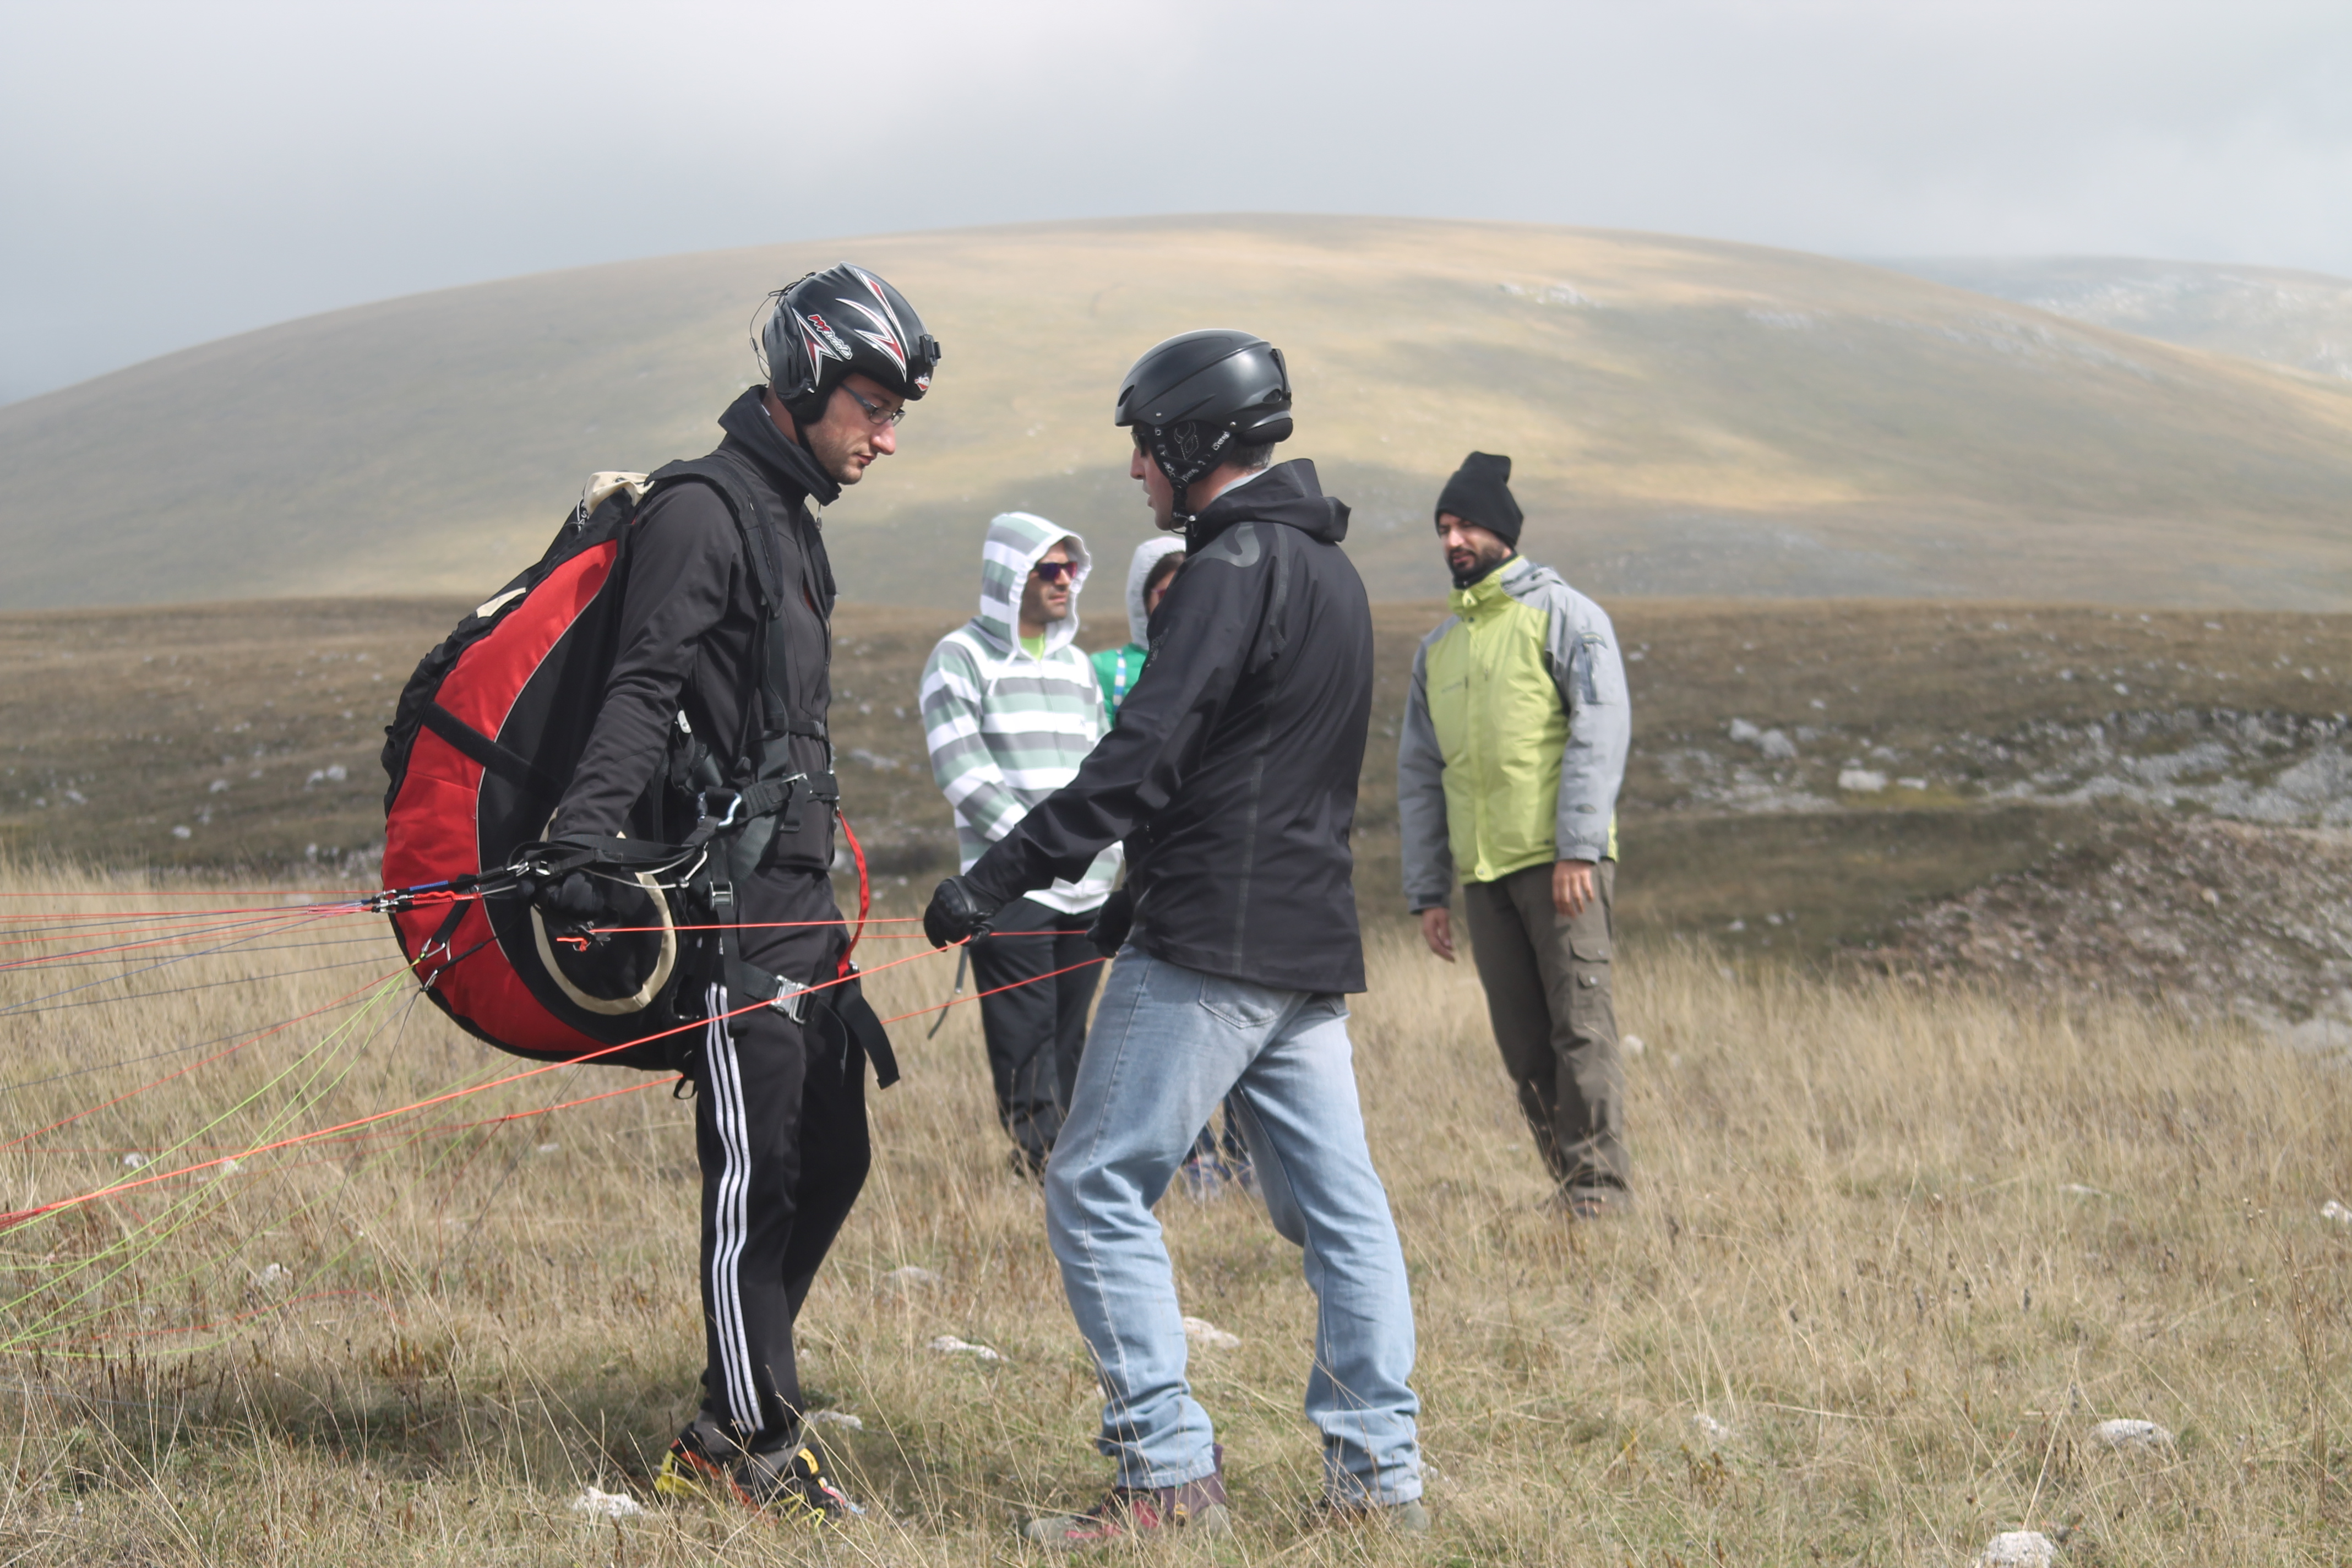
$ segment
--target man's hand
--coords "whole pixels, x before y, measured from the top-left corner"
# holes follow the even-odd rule
[[[944,948],[987,933],[994,914],[1002,906],[979,893],[965,877],[956,876],[944,879],[938,886],[924,916],[924,933],[935,948]]]
[[[1425,942],[1432,952],[1448,963],[1455,962],[1456,954],[1451,928],[1450,910],[1444,904],[1423,909],[1420,913],[1421,929]]]
[[[619,890],[604,878],[583,867],[541,880],[530,895],[534,905],[550,923],[573,931],[585,930],[610,918],[614,907],[613,897]]]
[[[1098,910],[1087,933],[1091,944],[1106,958],[1114,958],[1125,942],[1132,928],[1134,914],[1133,896],[1129,888],[1122,887],[1111,892]]]
[[[1552,880],[1552,896],[1556,912],[1563,918],[1573,919],[1581,914],[1595,900],[1594,861],[1568,859],[1555,863]]]

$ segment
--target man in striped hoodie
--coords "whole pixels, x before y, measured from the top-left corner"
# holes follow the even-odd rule
[[[1076,646],[1076,601],[1091,563],[1081,538],[1030,513],[1008,512],[992,519],[984,546],[979,614],[939,641],[923,672],[919,703],[935,777],[954,810],[962,870],[1020,823],[1033,805],[1068,782],[1108,726],[1094,668]],[[1084,935],[1116,879],[1122,852],[1116,844],[1095,858],[1081,879],[1058,880],[1008,905],[970,952],[1001,1120],[1016,1144],[1015,1163],[1030,1173],[1042,1172],[1069,1104],[1084,1045],[1088,1007],[1100,973],[1099,955]]]

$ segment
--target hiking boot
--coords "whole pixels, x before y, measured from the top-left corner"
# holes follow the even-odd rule
[[[738,1446],[724,1426],[704,1415],[698,1415],[683,1428],[667,1450],[655,1479],[654,1489],[657,1496],[677,1500],[709,1500],[730,1501],[751,1507],[751,1500],[729,1471]]]
[[[749,1505],[770,1511],[790,1521],[815,1527],[837,1526],[865,1513],[826,1474],[814,1446],[804,1442],[747,1456],[734,1469],[738,1486]]]
[[[772,1511],[784,1518],[813,1524],[834,1523],[864,1512],[830,1480],[812,1444],[792,1442],[779,1448],[742,1454],[726,1428],[707,1415],[699,1415],[684,1428],[666,1454],[654,1482],[656,1494],[670,1500],[727,1502],[749,1510]]]
[[[1217,1468],[1210,1476],[1171,1487],[1144,1489],[1115,1487],[1101,1503],[1084,1514],[1047,1516],[1033,1520],[1023,1530],[1025,1540],[1056,1549],[1075,1551],[1123,1540],[1162,1538],[1179,1528],[1191,1534],[1219,1538],[1232,1534],[1232,1523],[1222,1472],[1222,1445],[1212,1449]]]

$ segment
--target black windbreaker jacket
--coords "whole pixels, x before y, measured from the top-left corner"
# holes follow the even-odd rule
[[[1277,988],[1318,993],[1361,992],[1364,983],[1349,843],[1373,683],[1373,653],[1367,593],[1343,550],[1349,509],[1321,493],[1311,461],[1285,462],[1221,496],[1200,514],[1187,538],[1188,557],[1150,623],[1151,656],[1112,729],[1067,784],[1037,805],[973,866],[969,878],[982,894],[1008,900],[1060,877],[1076,877],[1106,845],[1124,838],[1137,916],[1130,939],[1140,950],[1172,963]]]
[[[683,481],[659,488],[643,507],[630,547],[616,659],[589,741],[550,836],[617,832],[667,758],[675,717],[682,710],[730,781],[748,778],[763,726],[759,701],[759,600],[755,580],[728,503],[706,482]],[[829,707],[829,618],[836,590],[818,524],[805,503],[831,504],[840,488],[806,452],[775,429],[755,387],[740,395],[719,418],[725,437],[714,456],[729,460],[766,516],[751,532],[772,547],[784,599],[775,630],[785,638],[790,746],[794,767],[814,776],[832,771],[825,727]],[[824,872],[833,859],[832,813],[815,806],[802,811],[799,833],[778,833],[760,861],[761,868]]]

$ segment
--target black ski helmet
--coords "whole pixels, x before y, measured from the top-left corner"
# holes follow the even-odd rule
[[[825,270],[812,272],[771,297],[776,301],[760,338],[772,389],[794,418],[804,425],[822,418],[834,390],[851,371],[860,372],[909,402],[919,400],[929,389],[941,351],[908,301],[887,282],[866,269],[845,262]]]
[[[1234,329],[1210,329],[1178,334],[1150,348],[1134,363],[1123,382],[1115,410],[1115,425],[1138,428],[1153,458],[1175,489],[1178,520],[1190,521],[1184,504],[1191,484],[1213,469],[1230,447],[1276,444],[1293,434],[1292,395],[1282,353],[1265,340]]]

